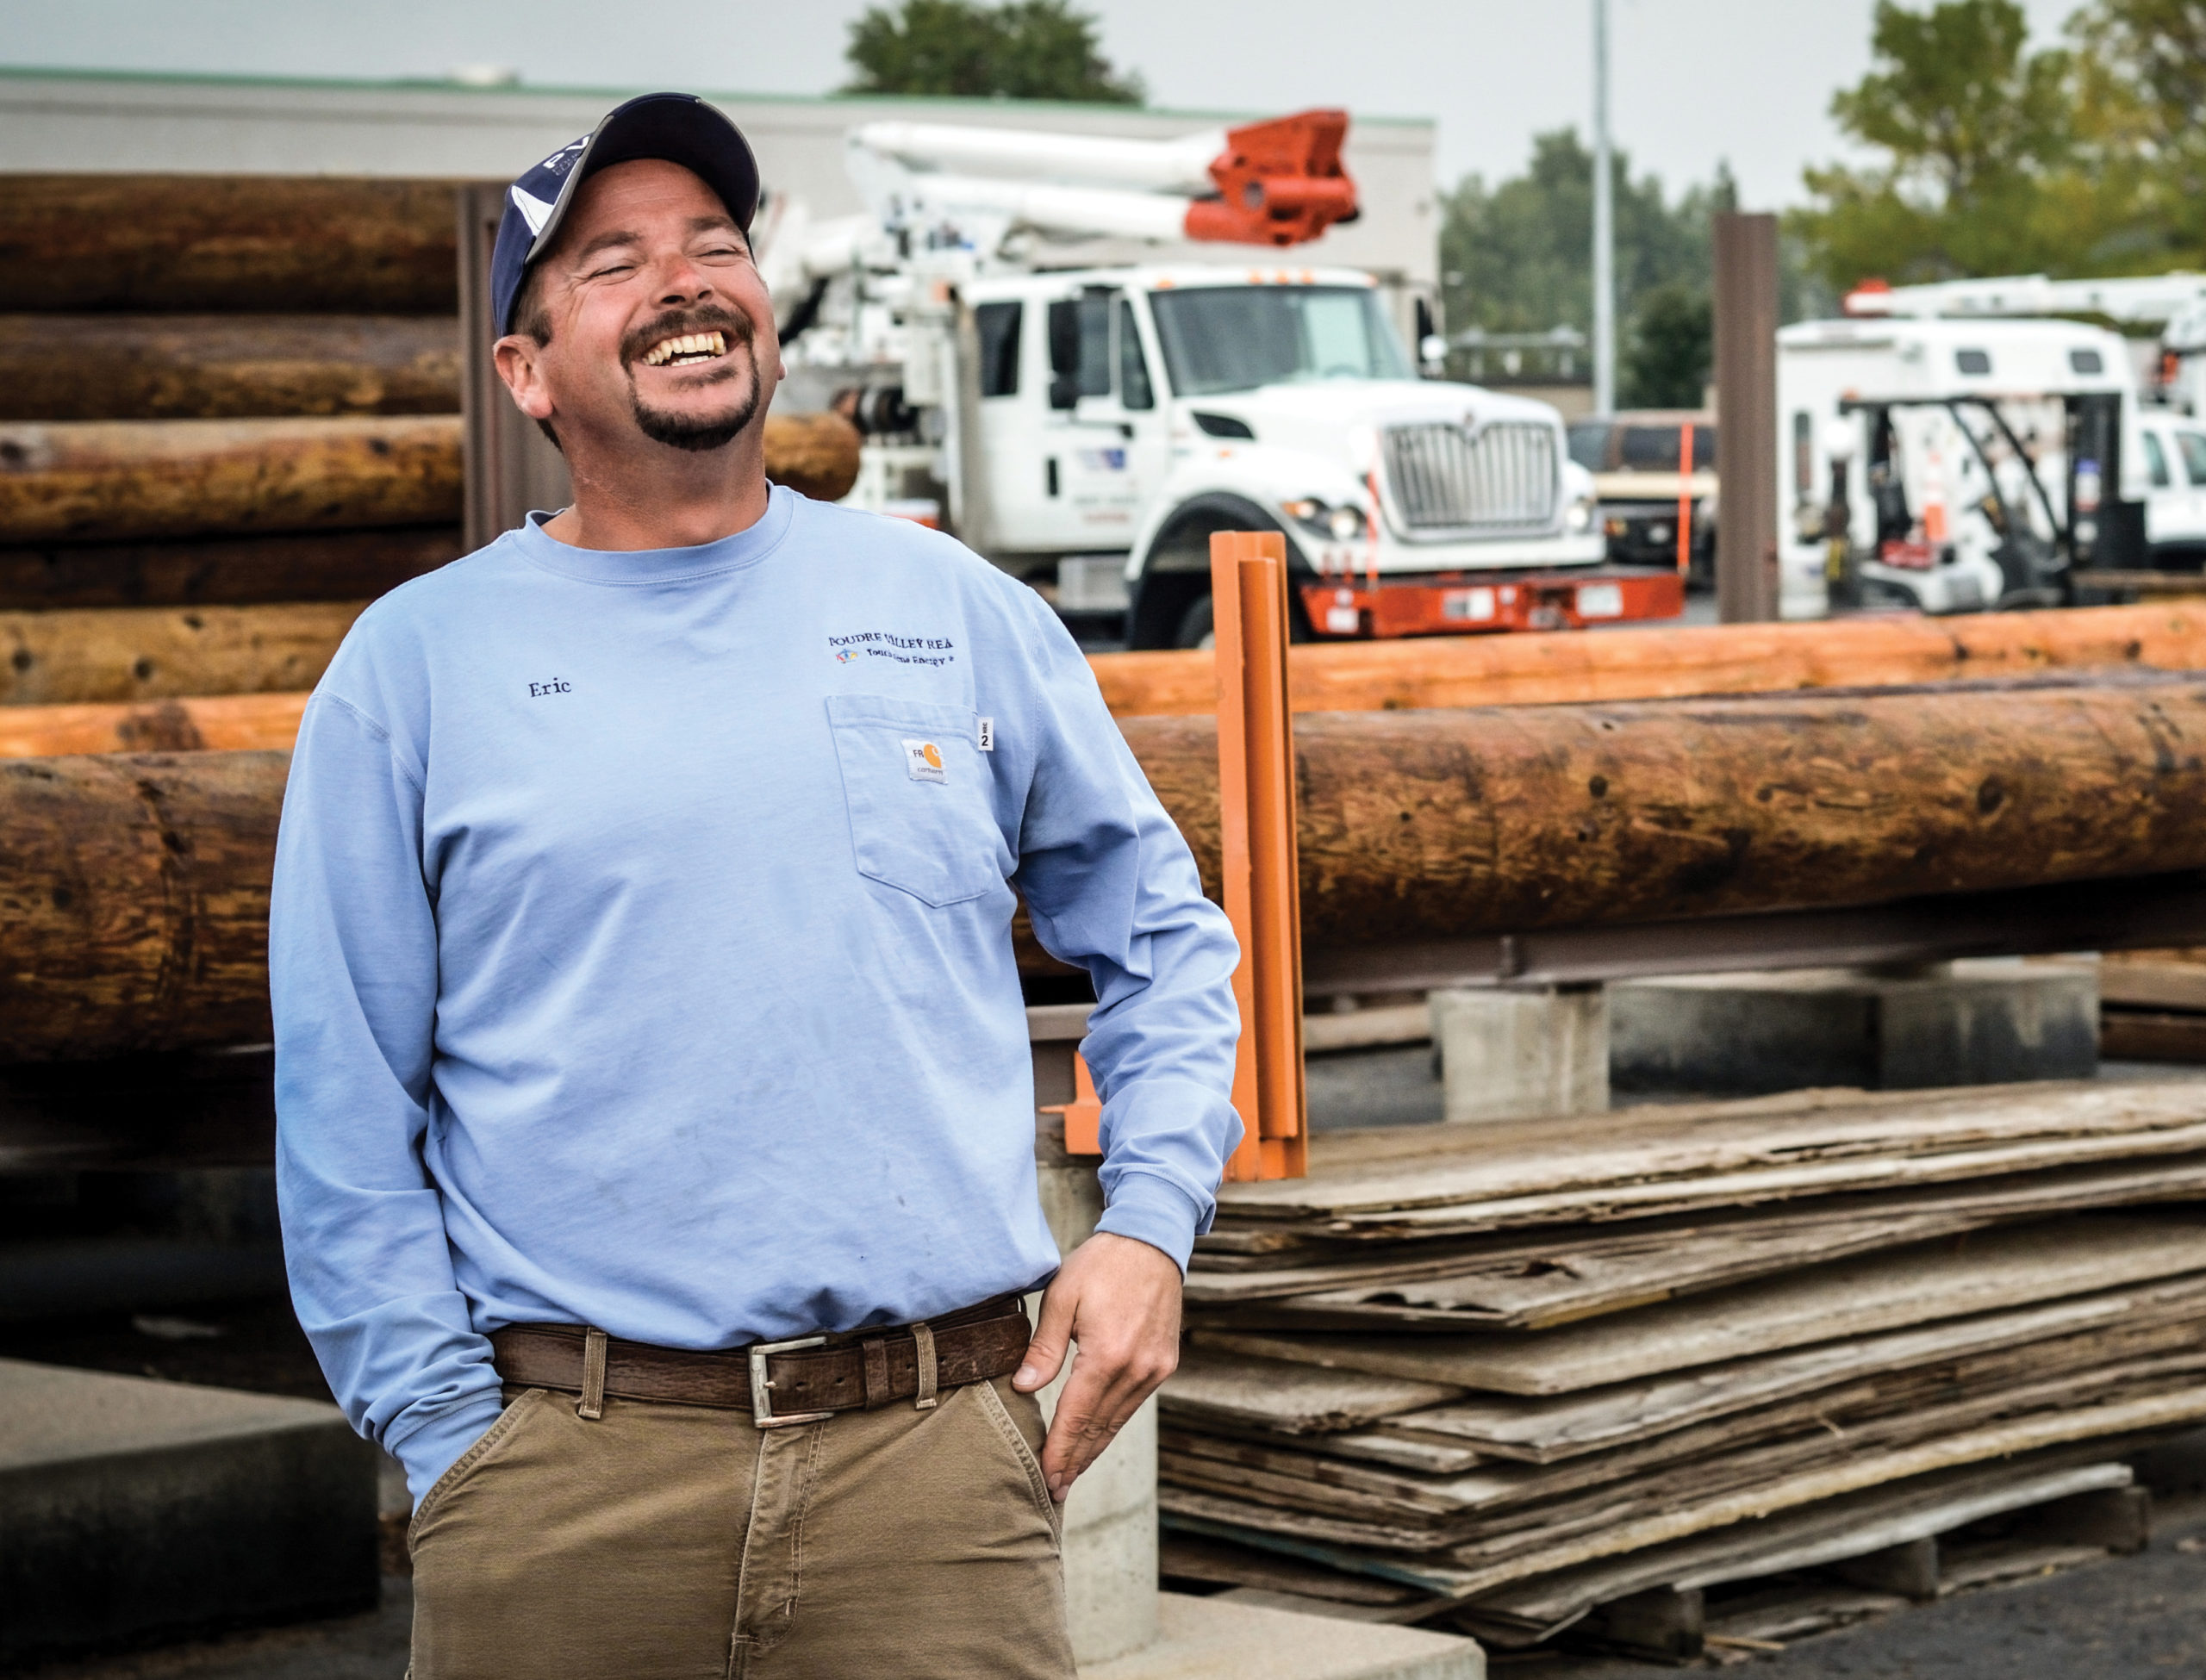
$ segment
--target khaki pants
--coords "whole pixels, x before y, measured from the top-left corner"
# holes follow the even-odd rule
[[[598,1421],[577,1417],[575,1396],[531,1388],[514,1394],[497,1422],[424,1497],[409,1529],[415,1595],[410,1680],[901,1680],[901,1677],[1072,1677],[1061,1565],[1059,1517],[1038,1465],[1044,1427],[1036,1404],[1001,1378],[946,1391],[932,1411],[905,1403],[762,1432],[746,1412],[608,1398]]]

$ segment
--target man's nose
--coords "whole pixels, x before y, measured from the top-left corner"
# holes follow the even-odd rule
[[[698,302],[711,295],[713,289],[707,273],[684,254],[663,259],[657,278],[657,298],[660,304],[679,304]]]

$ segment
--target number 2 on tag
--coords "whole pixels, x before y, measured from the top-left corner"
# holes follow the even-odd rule
[[[993,718],[981,716],[977,720],[977,745],[979,751],[990,752],[994,751],[994,739]]]

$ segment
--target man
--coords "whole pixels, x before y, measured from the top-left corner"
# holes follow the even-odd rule
[[[1105,710],[1084,661],[1041,600],[943,535],[769,488],[761,434],[782,366],[770,300],[746,244],[757,175],[742,136],[701,102],[664,94],[633,101],[515,184],[493,259],[498,369],[520,409],[550,429],[573,472],[574,504],[379,600],[347,638],[303,719],[278,849],[271,943],[285,1241],[297,1311],[347,1416],[402,1461],[414,1502],[414,1677],[1068,1675],[1057,1502],[1175,1360],[1181,1272],[1232,1144],[1233,939]],[[1088,1060],[1106,1098],[1101,1228],[1061,1265],[1037,1205],[1029,1050],[1010,935],[1016,880],[1042,941],[1094,977]],[[1045,1441],[1034,1398],[1072,1345],[1078,1349]],[[1054,1274],[1031,1339],[1016,1299]]]

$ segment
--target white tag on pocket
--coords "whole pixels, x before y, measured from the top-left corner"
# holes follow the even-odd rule
[[[901,743],[906,756],[908,775],[913,781],[946,783],[946,772],[942,751],[935,743],[906,737]]]
[[[981,716],[977,720],[977,748],[983,752],[992,752],[994,749],[994,731],[993,718]]]

